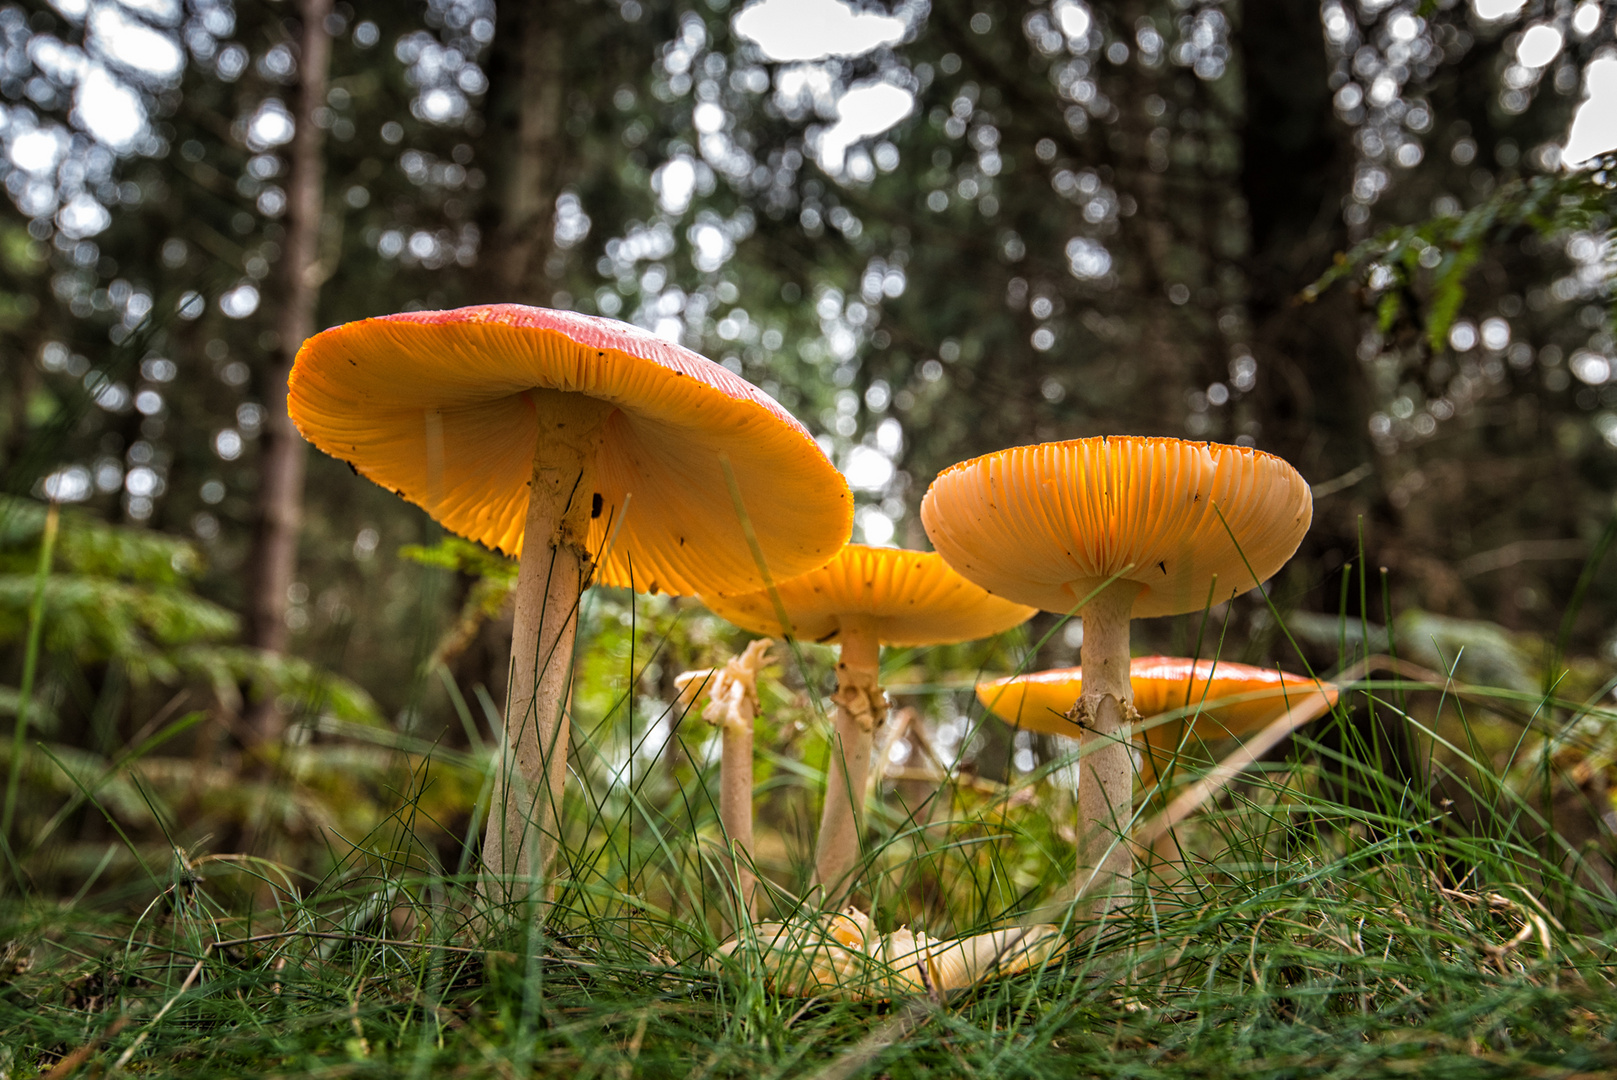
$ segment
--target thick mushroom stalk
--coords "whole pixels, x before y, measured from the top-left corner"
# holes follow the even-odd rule
[[[683,673],[674,680],[683,700],[697,696],[705,689],[710,699],[702,714],[704,719],[720,728],[722,749],[720,771],[720,818],[727,849],[727,864],[740,900],[740,911],[748,921],[756,914],[756,876],[753,870],[754,831],[753,806],[754,724],[759,706],[756,678],[767,660],[773,641],[763,638],[751,641],[741,655],[730,660],[722,669],[702,669]]]
[[[832,699],[836,706],[825,799],[815,858],[815,883],[825,891],[825,902],[832,906],[853,889],[852,872],[859,858],[861,822],[874,729],[885,717],[889,706],[879,684],[879,639],[874,619],[867,616],[843,616],[840,620],[839,640],[838,687]]]
[[[1089,907],[1100,916],[1126,903],[1131,887],[1133,860],[1127,838],[1132,810],[1133,771],[1129,727],[1138,721],[1130,675],[1129,624],[1133,604],[1141,586],[1122,579],[1106,586],[1080,610],[1084,633],[1081,651],[1085,675],[1081,693],[1068,717],[1083,731],[1078,794],[1078,858],[1074,884],[1078,895],[1092,898]]]
[[[564,785],[569,737],[568,709],[579,598],[591,581],[600,552],[591,552],[586,541],[597,502],[595,482],[597,450],[611,407],[578,394],[536,389],[525,393],[537,417],[537,440],[514,607],[513,643],[505,719],[505,740],[497,767],[483,849],[484,895],[496,903],[536,896],[534,884],[548,885],[559,838],[558,818]]]

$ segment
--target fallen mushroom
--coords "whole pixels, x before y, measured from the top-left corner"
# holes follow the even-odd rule
[[[1142,748],[1139,783],[1147,787],[1163,777],[1189,736],[1209,740],[1243,736],[1262,729],[1289,710],[1306,706],[1321,715],[1335,705],[1339,691],[1333,683],[1245,664],[1155,656],[1134,658],[1129,666],[1134,708],[1144,722],[1133,738]],[[1070,716],[1071,704],[1082,694],[1082,668],[1073,666],[977,683],[976,694],[982,705],[1002,720],[1022,730],[1077,739],[1084,733]],[[1158,724],[1150,721],[1165,714],[1180,714]]]
[[[833,744],[815,860],[815,883],[823,888],[825,907],[836,907],[853,888],[852,872],[858,862],[860,830],[873,731],[886,715],[887,702],[879,684],[880,644],[915,646],[969,641],[1001,632],[1028,620],[1035,610],[992,596],[950,569],[936,553],[849,544],[821,568],[780,583],[776,589],[725,597],[701,597],[708,608],[736,625],[754,632],[818,642],[835,641],[840,647]]]
[[[784,577],[808,570],[834,555],[852,529],[848,487],[803,426],[764,393],[720,366],[634,326],[595,317],[510,304],[372,318],[325,331],[304,343],[291,374],[288,410],[306,439],[419,506],[451,531],[509,554],[521,552],[505,740],[482,855],[487,900],[528,899],[550,875],[565,775],[570,677],[579,595],[591,582],[678,594],[748,591],[766,584],[765,572]]]
[[[882,936],[875,933],[867,916],[853,907],[837,913],[821,913],[785,922],[760,924],[720,946],[708,964],[718,969],[755,962],[771,991],[789,997],[821,997],[854,1001],[887,1001],[897,997],[924,994],[936,998],[992,979],[1035,969],[1054,957],[1065,942],[1058,927],[1050,924],[994,930],[960,939],[940,940],[904,927]]]
[[[735,885],[742,913],[749,919],[755,912],[756,877],[753,868],[754,833],[753,806],[754,723],[758,710],[757,678],[773,642],[766,637],[751,641],[740,656],[730,659],[723,668],[687,671],[676,677],[675,683],[680,692],[680,703],[690,705],[704,693],[710,698],[701,716],[721,730],[720,791],[720,822],[727,849],[731,880]]]
[[[1133,856],[1125,840],[1131,815],[1132,767],[1124,729],[1137,720],[1129,676],[1130,618],[1187,613],[1247,592],[1272,575],[1295,551],[1311,520],[1311,497],[1307,482],[1285,461],[1256,449],[1163,438],[1099,437],[1009,449],[952,466],[937,477],[922,500],[921,520],[936,549],[957,571],[999,596],[1058,612],[1079,614],[1083,621],[1082,657],[1088,677],[1069,715],[1086,736],[1078,790],[1080,855],[1075,886],[1099,915],[1120,906],[1129,894]]]

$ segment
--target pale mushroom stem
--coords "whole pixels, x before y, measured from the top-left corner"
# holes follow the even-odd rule
[[[723,723],[722,730],[720,816],[730,851],[730,867],[739,892],[742,912],[748,920],[756,914],[756,878],[752,868],[754,844],[753,804],[754,728],[749,715],[745,723]]]
[[[1130,674],[1129,625],[1132,607],[1141,586],[1124,580],[1109,584],[1081,610],[1083,689],[1071,715],[1084,729],[1078,793],[1078,858],[1074,885],[1079,897],[1088,897],[1084,908],[1101,917],[1126,903],[1131,889],[1133,858],[1127,835],[1132,809],[1133,770],[1127,726],[1136,718]]]
[[[757,712],[756,677],[771,643],[770,639],[757,639],[739,656],[731,659],[723,668],[690,670],[676,677],[680,708],[691,706],[704,693],[710,700],[700,715],[720,728],[721,752],[719,813],[723,839],[726,845],[725,866],[728,881],[735,885],[741,901],[737,927],[751,920],[755,912],[756,878],[751,869],[754,838],[752,795],[754,724]]]
[[[591,519],[596,512],[595,465],[602,423],[609,408],[580,395],[533,389],[525,394],[537,413],[538,433],[515,599],[512,651],[505,719],[505,741],[497,767],[483,849],[484,897],[494,903],[542,899],[549,895],[551,871],[559,837],[556,823],[564,789],[569,738],[568,708],[579,598],[596,568],[587,543]]]
[[[769,638],[754,639],[740,655],[730,660],[722,669],[706,674],[711,701],[702,716],[721,727],[720,818],[728,848],[728,868],[739,893],[742,922],[755,916],[757,880],[752,868],[754,845],[753,786],[754,764],[754,731],[758,707],[757,679],[773,643]]]
[[[823,888],[826,907],[837,907],[853,887],[852,871],[858,860],[864,795],[868,777],[873,730],[886,714],[886,702],[879,685],[879,642],[873,618],[844,616],[840,621],[839,639],[838,688],[832,699],[836,705],[833,742],[828,765],[827,789],[817,844],[815,883]]]

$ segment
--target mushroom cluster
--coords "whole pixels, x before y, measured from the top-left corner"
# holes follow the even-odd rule
[[[289,412],[310,442],[418,505],[453,532],[520,558],[505,735],[482,854],[484,899],[525,905],[544,898],[552,877],[568,743],[568,714],[579,595],[594,582],[692,596],[740,627],[764,635],[839,646],[834,734],[808,914],[788,923],[750,925],[755,889],[752,864],[752,726],[768,640],[755,641],[726,665],[682,678],[687,705],[706,692],[705,716],[723,730],[720,810],[741,910],[727,954],[762,956],[778,988],[800,993],[858,986],[851,997],[945,989],[1049,959],[1060,935],[1045,925],[942,943],[906,929],[881,937],[856,910],[834,915],[856,888],[872,734],[888,710],[878,671],[880,645],[931,645],[982,638],[1019,625],[1040,608],[1083,620],[1082,668],[982,684],[983,704],[1021,728],[1081,737],[1078,887],[1104,915],[1130,891],[1131,738],[1142,735],[1154,777],[1193,725],[1219,724],[1235,735],[1301,693],[1334,702],[1330,685],[1261,672],[1261,686],[1232,688],[1233,665],[1177,667],[1158,658],[1130,664],[1129,620],[1199,610],[1258,587],[1293,554],[1311,520],[1310,488],[1285,461],[1252,449],[1163,438],[1103,437],[1012,448],[949,467],[930,485],[920,511],[935,553],[848,545],[853,506],[848,485],[804,427],[759,389],[693,352],[616,321],[509,304],[373,318],[322,332],[304,344],[290,379]],[[1183,709],[1180,724],[1139,725],[1140,713]]]

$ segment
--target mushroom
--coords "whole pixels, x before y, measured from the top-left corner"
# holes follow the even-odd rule
[[[757,678],[773,642],[767,638],[751,640],[740,656],[730,659],[723,668],[687,671],[675,678],[680,703],[689,706],[704,692],[710,699],[701,716],[720,729],[722,750],[720,768],[720,821],[729,855],[730,877],[737,889],[740,911],[749,919],[755,912],[756,877],[752,868],[754,837],[752,800],[754,723],[758,709]]]
[[[1322,713],[1337,701],[1338,688],[1329,682],[1251,665],[1221,661],[1154,656],[1133,658],[1129,668],[1135,710],[1144,721],[1169,713],[1180,713],[1179,718],[1147,726],[1133,737],[1145,746],[1140,771],[1141,783],[1150,783],[1161,776],[1189,733],[1208,740],[1237,737],[1255,732],[1298,705],[1317,699]],[[1008,677],[976,684],[978,700],[997,717],[1025,731],[1078,739],[1083,732],[1067,714],[1082,691],[1082,667],[1070,667]]]
[[[854,1001],[888,1001],[895,997],[923,994],[937,998],[947,992],[965,989],[985,981],[1037,968],[1055,956],[1065,942],[1058,926],[1042,924],[989,931],[959,939],[941,940],[905,927],[884,935],[876,934],[867,915],[852,907],[836,913],[818,913],[785,922],[760,924],[720,946],[708,965],[717,969],[754,956],[771,990],[785,996],[835,998]]]
[[[327,330],[304,343],[290,376],[288,410],[306,439],[425,510],[451,531],[510,555],[520,552],[506,734],[483,850],[485,896],[490,900],[527,898],[550,875],[568,746],[567,707],[579,595],[592,582],[674,594],[744,592],[822,564],[844,543],[852,527],[848,486],[801,424],[755,387],[710,360],[628,324],[579,314],[503,304],[368,319]]]
[[[1242,736],[1258,731],[1291,710],[1305,705],[1321,714],[1335,705],[1339,692],[1334,683],[1245,664],[1154,656],[1134,658],[1129,666],[1134,709],[1145,720],[1166,714],[1179,714],[1176,718],[1147,726],[1133,736],[1144,748],[1139,773],[1142,786],[1162,778],[1189,734],[1208,740]],[[983,706],[1004,721],[1026,731],[1080,739],[1083,730],[1067,715],[1082,692],[1082,668],[1072,666],[978,683],[975,693]]]
[[[1082,659],[1089,677],[1069,714],[1088,744],[1080,765],[1078,892],[1098,897],[1092,908],[1102,915],[1121,905],[1130,890],[1132,852],[1124,841],[1131,813],[1132,770],[1125,728],[1137,720],[1129,675],[1130,618],[1184,613],[1232,599],[1270,577],[1295,551],[1311,520],[1311,493],[1304,479],[1285,461],[1255,449],[1166,438],[1098,437],[1008,449],[952,466],[937,477],[922,500],[921,520],[936,549],[957,571],[997,595],[1055,612],[1076,613],[1083,619]]]
[[[775,589],[728,597],[701,597],[710,609],[745,630],[823,643],[835,640],[840,647],[833,745],[815,861],[815,883],[825,890],[825,906],[836,907],[852,887],[851,873],[858,859],[860,830],[873,730],[886,715],[887,702],[879,684],[879,645],[919,646],[967,641],[995,634],[1028,620],[1035,610],[991,595],[950,569],[936,553],[849,544],[825,566],[782,583]]]
[[[869,953],[883,969],[889,994],[895,989],[911,993],[926,993],[935,997],[950,991],[964,989],[989,979],[1031,970],[1050,960],[1065,942],[1060,928],[1049,923],[990,931],[963,938],[948,940],[933,939],[923,932],[901,928],[885,936]]]

